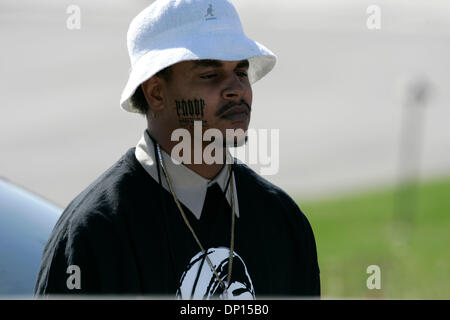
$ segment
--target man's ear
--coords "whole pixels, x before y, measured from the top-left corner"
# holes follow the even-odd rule
[[[149,110],[156,112],[163,110],[165,106],[164,103],[162,87],[161,78],[154,76],[149,79],[141,84],[141,87],[147,102],[149,106]]]

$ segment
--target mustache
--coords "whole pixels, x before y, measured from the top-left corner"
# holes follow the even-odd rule
[[[239,103],[235,102],[232,102],[232,101],[219,108],[220,109],[216,111],[215,116],[220,116],[231,108],[235,106],[241,105],[245,105],[249,110],[249,112],[251,111],[251,107],[249,105],[246,101],[242,99]]]

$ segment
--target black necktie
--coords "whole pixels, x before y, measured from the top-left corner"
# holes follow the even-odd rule
[[[231,207],[218,183],[215,183],[209,187],[208,186],[207,192],[202,210],[201,219],[206,219],[216,217],[221,214],[225,214],[229,215],[231,212]]]

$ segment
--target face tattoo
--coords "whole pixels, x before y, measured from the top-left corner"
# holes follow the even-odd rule
[[[204,127],[207,126],[207,121],[203,120],[204,116],[205,103],[203,99],[194,98],[193,100],[189,99],[186,100],[184,99],[180,101],[179,100],[175,100],[176,105],[176,109],[179,121],[180,126],[185,127],[194,127],[194,121],[202,121],[202,124]]]

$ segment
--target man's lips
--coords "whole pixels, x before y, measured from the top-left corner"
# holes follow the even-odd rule
[[[243,105],[238,105],[233,107],[232,107],[225,112],[225,113],[221,115],[221,118],[224,118],[230,120],[246,120],[249,116],[249,110],[247,106]]]

